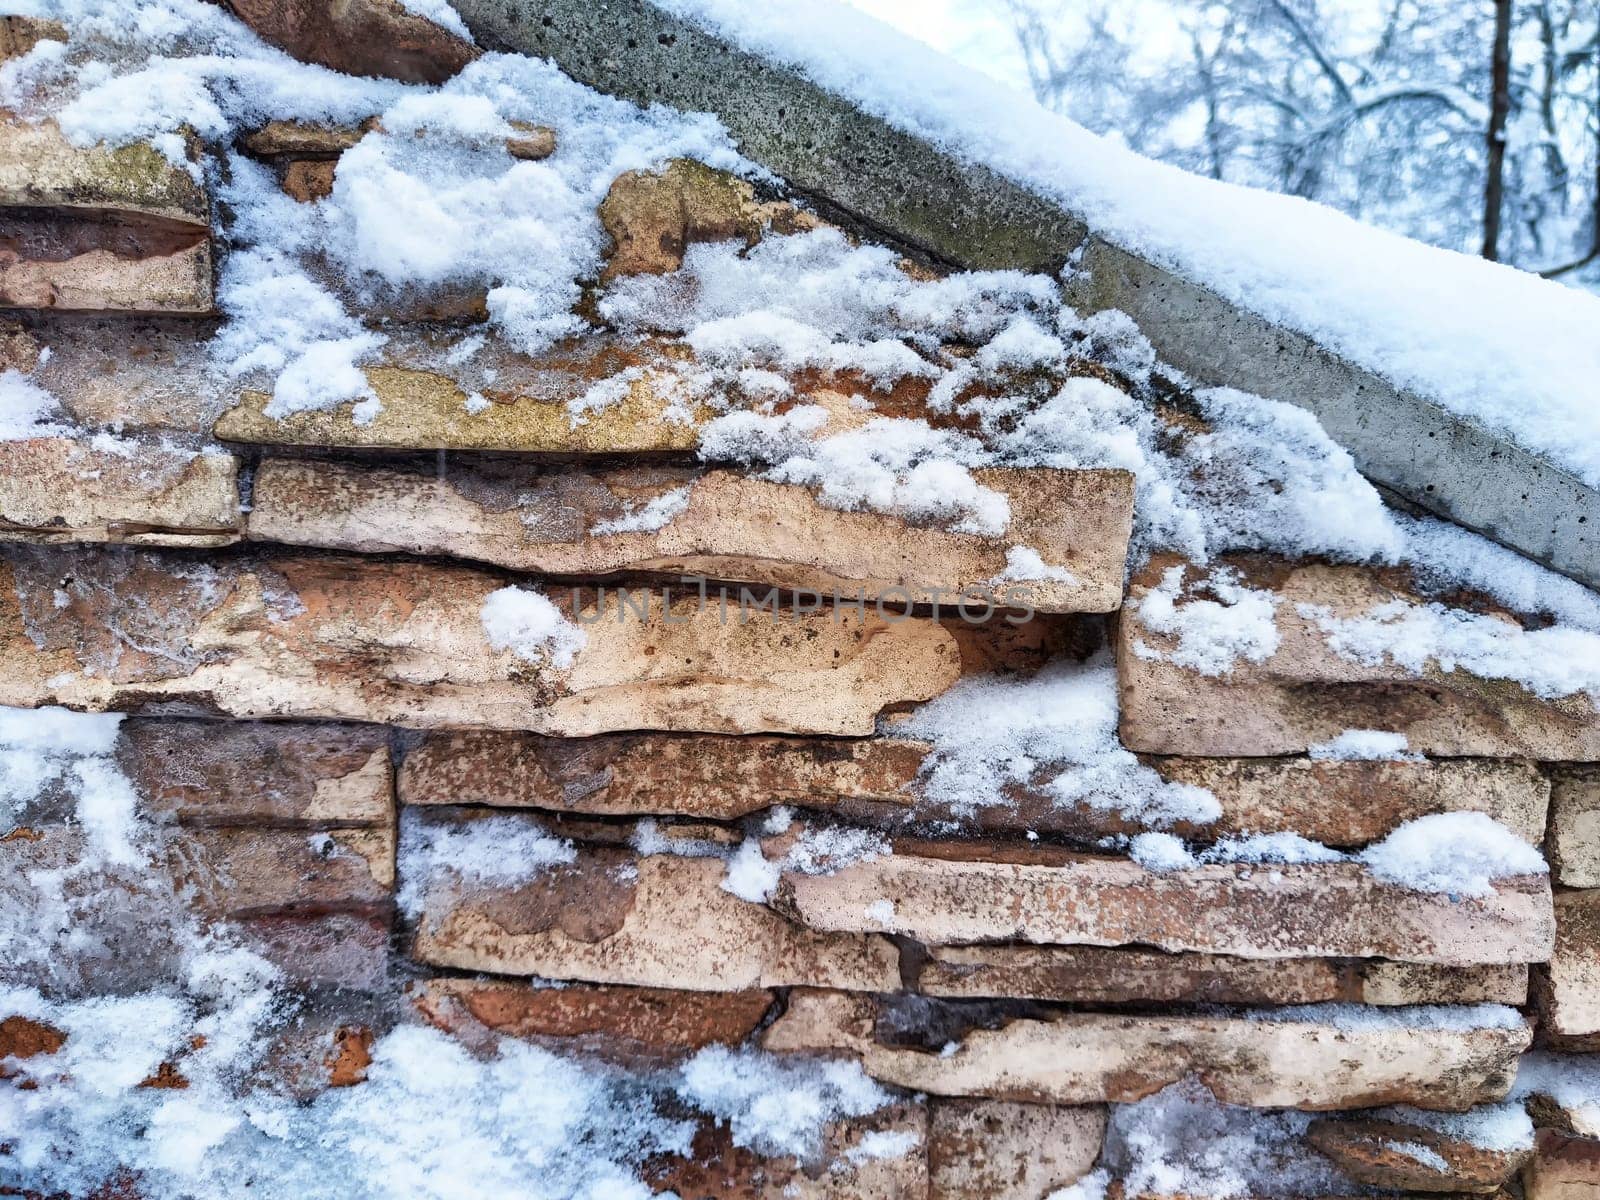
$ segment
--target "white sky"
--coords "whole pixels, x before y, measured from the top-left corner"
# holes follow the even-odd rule
[[[1027,87],[1026,69],[1010,29],[1005,5],[999,0],[848,0],[852,5],[951,56],[1013,86]]]
[[[1017,45],[1005,0],[845,0],[850,4],[969,66],[1027,93],[1031,90],[1024,61]],[[1172,7],[1163,0],[1121,0],[1114,10],[1113,23],[1123,31],[1123,41],[1136,48],[1140,57],[1162,62],[1187,41]],[[1034,8],[1057,14],[1053,19],[1068,28],[1082,20],[1084,0],[1034,0]],[[1349,0],[1355,6],[1371,4],[1373,0]]]

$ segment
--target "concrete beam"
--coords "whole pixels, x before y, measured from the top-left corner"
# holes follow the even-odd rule
[[[865,112],[785,66],[762,59],[677,19],[646,0],[456,0],[455,7],[480,43],[549,58],[570,75],[599,90],[640,103],[658,102],[718,115],[742,151],[830,211],[945,264],[974,269],[1008,268],[1055,272],[1081,247],[1084,272],[1068,287],[1068,300],[1084,312],[1116,307],[1132,316],[1163,359],[1203,385],[1226,385],[1294,403],[1312,411],[1370,479],[1427,510],[1477,531],[1590,586],[1600,588],[1600,492],[1501,435],[1454,415],[1433,399],[1405,390],[1250,311],[1090,233],[1082,216],[982,166],[966,162]]]

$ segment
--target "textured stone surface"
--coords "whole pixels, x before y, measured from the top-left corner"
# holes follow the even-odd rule
[[[520,982],[480,980],[433,979],[420,984],[410,999],[426,1020],[472,1046],[491,1047],[495,1036],[502,1035],[558,1044],[564,1052],[592,1053],[631,1064],[662,1065],[714,1044],[736,1045],[745,1041],[772,1007],[774,995],[762,990],[711,994],[661,988],[570,985],[560,988],[536,987]]]
[[[387,731],[373,727],[324,724],[205,722],[133,718],[123,723],[117,751],[119,764],[139,790],[142,811],[189,825],[296,825],[314,829],[348,826],[388,827],[393,819],[393,790]]]
[[[228,920],[230,932],[238,941],[281,969],[292,984],[379,992],[392,986],[388,974],[391,927],[387,913],[291,911]]]
[[[1039,1200],[1078,1181],[1093,1168],[1103,1142],[1106,1125],[1105,1109],[1022,1104],[992,1100],[973,1101],[945,1100],[931,1105],[928,1130],[929,1200]]]
[[[931,948],[916,980],[919,992],[950,998],[1010,997],[1092,1004],[1123,1003],[1298,1004],[1336,1002],[1381,1005],[1468,1003],[1524,1004],[1528,994],[1528,970],[1526,965],[1451,967],[1422,964],[1316,959],[1252,959],[1206,954],[1172,954],[1132,948],[1033,946],[955,946]]]
[[[215,547],[237,541],[243,533],[237,486],[238,460],[231,454],[215,451],[197,453],[158,444],[141,445],[114,439],[109,445],[84,437],[44,437],[0,442],[0,540],[36,542],[104,542],[173,547]]]
[[[589,338],[574,347],[554,350],[532,361],[496,363],[495,385],[480,390],[490,407],[475,413],[466,409],[467,393],[454,379],[434,372],[395,366],[367,367],[365,377],[384,407],[371,422],[356,424],[349,405],[330,411],[294,413],[280,420],[263,415],[270,396],[250,390],[216,422],[215,435],[224,440],[252,443],[406,449],[498,450],[568,455],[691,452],[698,443],[697,421],[673,420],[663,416],[678,401],[676,375],[669,370],[668,350],[653,344],[635,346]],[[622,400],[577,418],[566,407],[595,384],[635,367],[641,372],[627,380]]]
[[[783,203],[757,204],[751,185],[735,176],[690,159],[675,159],[659,171],[631,171],[617,177],[599,208],[601,222],[613,244],[600,280],[604,283],[621,276],[645,273],[661,274],[679,269],[689,244],[738,239],[752,246],[769,227],[788,234],[818,227],[816,217]]]
[[[1489,964],[1465,967],[1452,967],[1421,963],[1393,962],[1368,962],[1360,965],[1362,980],[1361,1001],[1382,1007],[1421,1004],[1468,1004],[1489,1003],[1522,1006],[1529,1002],[1530,970],[1525,964]]]
[[[506,150],[512,157],[522,161],[537,161],[548,157],[554,153],[557,145],[556,131],[549,127],[516,120],[508,122],[517,133],[505,141]]]
[[[1554,954],[1538,989],[1545,1032],[1567,1042],[1573,1049],[1600,1049],[1600,890],[1557,893],[1555,897],[1556,934]]]
[[[1176,560],[1156,557],[1132,583],[1119,627],[1118,657],[1122,739],[1131,749],[1156,753],[1220,756],[1298,753],[1352,728],[1390,730],[1406,734],[1411,750],[1442,756],[1520,757],[1585,761],[1600,759],[1600,714],[1587,694],[1543,701],[1515,683],[1429,668],[1418,675],[1388,660],[1371,666],[1342,659],[1332,650],[1313,618],[1301,614],[1298,605],[1324,606],[1340,618],[1357,617],[1393,600],[1418,600],[1396,573],[1360,567],[1299,565],[1255,557],[1230,560],[1246,585],[1275,593],[1279,648],[1260,665],[1240,660],[1226,677],[1213,677],[1135,652],[1138,645],[1167,652],[1172,641],[1149,631],[1137,616],[1141,600]]]
[[[65,26],[53,19],[16,15],[0,17],[0,62],[19,57],[29,52],[42,40],[66,41],[68,35]]]
[[[1485,812],[1525,840],[1538,845],[1543,841],[1551,784],[1537,768],[1528,762],[1464,759],[1419,762],[1314,760],[1306,758],[1178,758],[1149,758],[1148,762],[1166,779],[1210,789],[1223,809],[1218,822],[1193,829],[1193,835],[1207,838],[1261,832],[1290,831],[1336,847],[1358,847],[1380,840],[1402,823],[1433,813],[1459,811]]]
[[[240,140],[241,147],[253,155],[269,158],[333,159],[358,143],[372,125],[374,120],[356,126],[332,126],[296,121],[274,120],[244,135]]]
[[[926,749],[923,743],[897,739],[809,739],[753,736],[621,734],[574,740],[501,732],[431,733],[402,763],[398,787],[407,804],[480,804],[608,815],[679,814],[729,820],[781,803],[828,807],[844,798],[864,798],[900,809],[911,805],[907,787],[914,778]]]
[[[1069,1104],[1131,1102],[1194,1074],[1224,1103],[1253,1107],[1350,1108],[1396,1103],[1455,1111],[1504,1096],[1513,1076],[1516,1056],[1531,1041],[1531,1030],[1520,1024],[1510,1028],[1431,1028],[1403,1023],[1259,1020],[1220,1017],[1116,1016],[1070,1013],[1010,1018],[981,1009],[963,1011],[916,1009],[896,1015],[873,997],[804,990],[792,993],[788,1009],[762,1036],[769,1050],[849,1054],[859,1060],[866,1073],[884,1082],[940,1096],[973,1096]]]
[[[816,930],[903,933],[928,944],[1003,941],[1111,946],[1131,944],[1271,959],[1335,956],[1372,957],[1460,966],[1545,961],[1553,936],[1548,879],[1542,875],[1501,880],[1492,896],[1457,901],[1380,882],[1354,863],[1276,866],[1222,864],[1166,873],[1151,872],[1131,861],[1043,851],[978,859],[975,847],[918,843],[914,849],[847,866],[832,875],[785,873],[772,903]],[[995,861],[996,857],[1028,858],[1034,861]]]
[[[1582,888],[1600,888],[1600,767],[1590,768],[1568,766],[1557,768],[1553,773],[1548,849],[1549,859],[1557,882],[1567,887]]]
[[[0,551],[0,654],[7,666],[0,703],[28,706],[51,702],[94,709],[197,709],[242,716],[350,718],[408,725],[520,728],[574,736],[637,727],[865,734],[883,707],[932,697],[957,679],[968,651],[946,626],[921,619],[857,621],[849,612],[721,625],[716,605],[676,599],[668,619],[656,593],[647,618],[623,612],[613,592],[602,610],[570,588],[546,590],[566,613],[588,610],[587,643],[567,669],[490,649],[479,616],[485,599],[503,580],[464,568],[332,558],[280,557],[197,564],[145,552],[10,547]],[[1026,637],[995,628],[988,644]]]
[[[409,82],[442,83],[482,53],[472,43],[407,10],[398,0],[228,0],[228,7],[265,40],[300,58],[349,74],[387,76]]]
[[[764,907],[742,900],[719,888],[726,868],[719,859],[637,855],[623,849],[583,848],[574,864],[549,868],[523,886],[469,888],[447,877],[427,889],[413,953],[419,960],[438,966],[494,973],[709,991],[732,991],[802,984],[891,991],[899,986],[898,954],[888,939],[869,936],[820,934],[792,924]]]
[[[211,310],[212,283],[209,217],[205,195],[191,177],[144,143],[114,149],[71,146],[55,125],[0,121],[0,209],[7,210],[0,238],[0,306],[72,310],[201,313]]]
[[[54,1054],[67,1042],[68,1034],[48,1024],[13,1014],[0,1019],[0,1060],[9,1059],[18,1060]],[[7,1078],[7,1073],[0,1068],[0,1079]]]
[[[295,910],[375,912],[387,905],[395,876],[395,846],[392,831],[385,828],[342,829],[320,832],[249,828],[194,828],[170,839],[169,850],[174,880],[189,891],[199,908],[210,915],[243,918],[291,912]]]
[[[924,741],[889,737],[860,741],[783,738],[731,738],[713,735],[625,734],[574,741],[515,734],[467,733],[431,736],[407,757],[400,783],[408,803],[483,804],[614,815],[677,814],[729,820],[779,804],[831,811],[854,822],[881,827],[953,820],[974,833],[1016,834],[1029,831],[1091,841],[1143,828],[1112,810],[1058,805],[1044,793],[1014,788],[998,803],[961,813],[917,795],[916,781],[929,747]],[[1251,833],[1289,831],[1334,845],[1356,846],[1380,839],[1403,821],[1435,811],[1484,810],[1530,841],[1541,842],[1549,787],[1542,773],[1526,763],[1467,760],[1428,762],[1318,762],[1306,759],[1150,759],[1149,764],[1170,779],[1210,787],[1224,810],[1216,823],[1203,827],[1179,826],[1180,834],[1206,839]]]
[[[284,165],[280,184],[284,192],[298,202],[307,203],[322,199],[333,193],[337,163],[331,161],[317,160],[295,160]]]
[[[1342,1118],[1315,1120],[1308,1130],[1307,1141],[1355,1181],[1375,1187],[1431,1193],[1494,1193],[1530,1158],[1531,1150],[1510,1151],[1484,1149],[1421,1124],[1385,1119]],[[1431,1154],[1443,1160],[1444,1166],[1424,1159]],[[1420,1147],[1424,1157],[1406,1151]]]
[[[146,445],[165,438],[187,445],[206,433],[214,419],[218,386],[205,345],[213,325],[200,319],[122,314],[73,314],[54,312],[22,314],[6,342],[24,352],[20,359],[0,357],[0,365],[32,372],[35,382],[57,399],[68,418],[88,429],[112,428]],[[36,361],[45,344],[51,351],[42,363]],[[18,343],[31,343],[31,352]]]
[[[1132,510],[1132,478],[1124,472],[992,469],[974,472],[977,482],[1008,496],[1013,520],[1003,536],[995,539],[913,526],[894,516],[826,508],[805,487],[769,483],[730,472],[638,468],[601,472],[455,469],[441,478],[436,470],[401,471],[315,461],[268,459],[257,471],[249,529],[256,540],[368,552],[404,551],[469,558],[536,573],[598,577],[629,571],[689,575],[894,600],[940,596],[953,605],[961,589],[972,589],[973,612],[983,612],[987,598],[1003,599],[1008,586],[989,583],[1005,569],[1008,546],[1021,544],[1037,550],[1049,565],[1071,571],[1073,583],[1043,580],[1009,585],[1016,603],[1045,611],[1108,611],[1119,605]],[[684,506],[657,529],[612,533],[606,528],[672,497]]]
[[[0,207],[42,208],[91,211],[104,210],[137,214],[204,229],[209,227],[209,207],[204,189],[187,172],[176,167],[152,146],[140,142],[113,149],[102,145],[81,148],[70,143],[53,122],[0,121]]]
[[[1526,1200],[1591,1200],[1600,1193],[1600,1141],[1569,1137],[1552,1130],[1545,1129],[1538,1132],[1536,1153],[1524,1170],[1523,1181]]]
[[[815,1160],[802,1163],[784,1156],[769,1157],[735,1145],[728,1126],[706,1122],[697,1128],[688,1154],[646,1164],[642,1175],[653,1195],[672,1194],[683,1200],[924,1200],[928,1195],[925,1107],[910,1103],[890,1106],[862,1118],[836,1120],[825,1126]]]
[[[302,829],[168,827],[150,860],[130,872],[74,876],[71,867],[86,856],[82,826],[63,822],[58,815],[0,836],[0,903],[28,912],[39,898],[29,881],[36,870],[65,872],[64,896],[81,914],[76,923],[91,930],[87,939],[110,938],[120,952],[90,963],[95,988],[129,993],[165,984],[181,966],[173,931],[189,929],[191,914],[201,930],[215,929],[281,968],[290,984],[373,989],[383,984],[387,972],[394,851],[392,831],[386,827],[313,831]],[[11,973],[11,982],[57,987],[61,979],[43,976],[26,960]]]

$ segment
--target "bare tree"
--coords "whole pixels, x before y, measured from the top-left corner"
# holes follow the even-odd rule
[[[1039,99],[1097,131],[1116,135],[1140,151],[1206,175],[1306,196],[1417,237],[1600,288],[1600,6],[1593,0],[1497,0],[1492,4],[1435,0],[1145,0],[1006,0]]]
[[[1506,128],[1511,106],[1510,81],[1510,48],[1512,17],[1512,0],[1496,0],[1496,11],[1491,73],[1491,109],[1487,132],[1487,163],[1485,179],[1482,257],[1491,260],[1499,259],[1500,231],[1504,198],[1504,184],[1506,149]]]

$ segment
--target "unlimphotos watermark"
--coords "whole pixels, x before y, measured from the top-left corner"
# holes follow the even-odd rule
[[[1027,584],[1009,584],[997,591],[979,584],[954,588],[894,585],[882,588],[845,590],[714,584],[703,576],[683,576],[677,585],[594,588],[593,601],[573,605],[572,619],[586,626],[608,621],[649,620],[654,611],[664,625],[683,625],[714,611],[720,624],[745,624],[761,620],[798,622],[827,613],[840,624],[851,616],[864,623],[870,615],[889,624],[913,618],[917,609],[939,610],[942,615],[952,611],[964,622],[980,625],[999,618],[1017,626],[1035,616]]]

